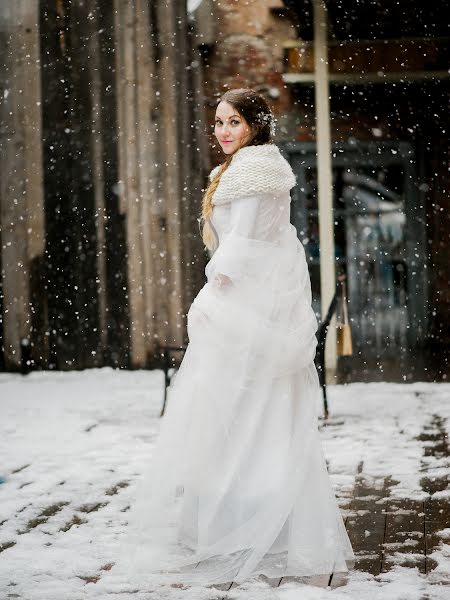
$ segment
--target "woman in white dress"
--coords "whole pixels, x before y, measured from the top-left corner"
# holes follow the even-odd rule
[[[264,98],[250,89],[226,91],[216,107],[215,135],[226,157],[223,163],[211,171],[202,206],[203,239],[212,256],[206,267],[207,282],[197,295],[188,313],[189,345],[169,391],[168,406],[149,466],[138,487],[136,501],[131,508],[121,551],[131,580],[140,575],[147,581],[206,585],[247,579],[262,573],[269,577],[318,575],[347,571],[354,556],[330,482],[319,438],[317,417],[320,389],[314,362],[317,322],[311,306],[311,286],[303,247],[290,220],[290,190],[296,183],[291,167],[271,140],[274,118]]]

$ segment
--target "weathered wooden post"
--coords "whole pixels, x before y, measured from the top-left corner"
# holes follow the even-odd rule
[[[41,126],[41,87],[39,63],[39,0],[18,0],[14,2],[0,3],[0,95],[0,224],[3,301],[3,327],[5,368],[15,370],[21,367],[21,339],[27,339],[32,343],[31,354],[35,360],[46,361],[46,340],[39,330],[46,319],[45,305],[40,305],[36,296],[43,282],[38,281],[40,270],[39,266],[44,250],[44,219],[42,173]]]
[[[181,344],[183,340],[182,316],[183,306],[182,275],[181,218],[180,195],[180,157],[179,138],[180,132],[178,111],[180,106],[185,99],[179,97],[177,75],[179,71],[176,66],[180,59],[177,46],[179,38],[176,32],[176,14],[174,3],[168,2],[159,2],[157,6],[159,29],[160,55],[160,68],[159,89],[161,96],[160,113],[161,117],[160,124],[163,134],[160,139],[159,153],[164,167],[162,173],[162,189],[164,194],[167,253],[167,275],[168,315],[169,327],[167,331],[167,342],[171,344]]]

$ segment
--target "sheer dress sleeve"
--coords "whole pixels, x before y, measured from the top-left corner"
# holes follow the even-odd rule
[[[255,238],[256,230],[256,226],[262,200],[262,194],[236,198],[231,202],[230,215],[230,227],[228,232],[224,237],[216,251],[217,255],[215,261],[217,268],[214,277],[214,284],[219,287],[226,286],[239,281],[250,266],[249,263],[250,256],[245,250],[246,239],[250,244],[257,239]]]

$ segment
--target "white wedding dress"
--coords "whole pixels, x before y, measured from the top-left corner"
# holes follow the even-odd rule
[[[211,221],[220,242],[205,270],[208,280],[194,300],[188,314],[189,345],[169,391],[167,411],[162,420],[159,438],[129,513],[128,528],[121,545],[121,562],[125,565],[131,582],[136,577],[160,583],[208,584],[242,580],[262,573],[270,577],[315,575],[347,571],[354,556],[330,482],[320,443],[317,420],[319,385],[314,362],[317,322],[311,306],[311,287],[304,250],[290,221],[290,190],[296,182],[292,170],[275,145],[242,147],[234,156],[213,197],[214,208]],[[215,274],[225,274],[232,282],[217,287]]]

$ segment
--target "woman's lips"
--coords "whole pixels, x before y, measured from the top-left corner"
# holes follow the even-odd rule
[[[221,142],[227,144],[225,143],[230,143],[233,141],[231,140],[225,140],[227,141],[224,140]]]

